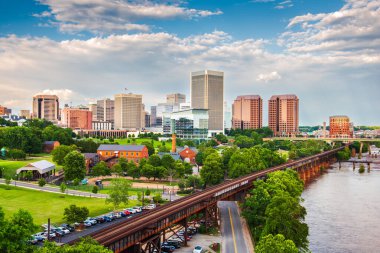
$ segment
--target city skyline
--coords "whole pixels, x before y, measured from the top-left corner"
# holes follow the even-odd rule
[[[259,94],[265,102],[274,94],[296,94],[300,100],[300,125],[319,125],[331,115],[341,114],[348,115],[356,125],[380,125],[375,113],[366,113],[380,106],[377,96],[380,92],[379,82],[380,74],[378,70],[380,66],[379,45],[380,31],[376,25],[380,22],[380,1],[331,1],[322,3],[291,1],[286,4],[279,1],[207,1],[207,3],[159,2],[155,5],[148,1],[134,1],[134,13],[115,12],[111,14],[125,16],[124,25],[113,19],[107,19],[107,13],[96,13],[93,6],[87,6],[87,19],[78,15],[81,7],[76,0],[70,0],[64,6],[54,1],[30,1],[21,7],[10,1],[5,1],[0,4],[5,13],[0,19],[0,61],[0,104],[14,110],[31,109],[30,95],[42,93],[58,95],[62,105],[66,103],[81,104],[122,93],[126,86],[130,92],[144,95],[143,101],[146,107],[165,101],[165,95],[174,92],[184,93],[189,97],[189,72],[205,69],[219,70],[225,73],[225,99],[230,106],[237,95]],[[145,16],[137,12],[138,7],[150,7],[151,14]],[[126,1],[112,2],[111,7],[125,7]],[[91,20],[96,18],[110,22],[97,22],[98,27],[91,27]],[[264,106],[263,115],[264,126],[267,121],[267,110]],[[159,6],[165,15],[154,15]],[[106,5],[106,1],[97,1],[98,6]],[[73,12],[73,6],[78,6],[78,12]]]

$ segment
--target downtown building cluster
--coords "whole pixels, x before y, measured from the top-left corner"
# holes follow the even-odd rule
[[[25,119],[34,118],[45,119],[63,127],[71,128],[77,133],[81,135],[110,137],[115,138],[126,136],[128,132],[137,132],[141,131],[159,133],[165,135],[176,134],[179,138],[188,139],[205,139],[220,133],[224,133],[226,129],[258,129],[263,127],[263,99],[258,95],[239,95],[232,103],[232,112],[224,98],[224,73],[219,71],[205,70],[190,73],[190,98],[188,102],[185,94],[175,93],[166,95],[166,101],[157,104],[150,107],[150,111],[147,111],[143,102],[143,95],[128,93],[115,94],[113,98],[107,98],[101,99],[87,105],[73,106],[65,105],[61,109],[59,99],[56,95],[37,95],[33,97],[33,110],[20,110],[19,117]],[[299,98],[295,95],[289,94],[287,95],[274,95],[268,101],[268,125],[275,136],[295,136],[299,134]],[[330,121],[330,133],[326,129],[326,123],[320,132],[320,136],[343,137],[353,137],[353,126],[347,116],[331,116]],[[10,115],[12,110],[0,105],[0,115]]]

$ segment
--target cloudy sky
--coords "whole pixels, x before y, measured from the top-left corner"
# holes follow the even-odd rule
[[[63,103],[84,104],[95,99],[109,97],[126,90],[142,94],[147,108],[154,104],[165,100],[165,93],[180,92],[189,95],[189,72],[205,69],[225,71],[225,99],[230,105],[236,96],[246,94],[260,94],[266,103],[271,95],[294,93],[300,98],[300,125],[315,125],[328,120],[328,116],[335,114],[348,114],[356,125],[380,125],[380,0],[228,0],[166,0],[1,0],[0,5],[0,104],[15,109],[31,109],[32,95],[39,93],[53,93],[58,95]]]

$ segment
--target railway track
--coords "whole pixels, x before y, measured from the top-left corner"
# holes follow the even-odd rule
[[[220,192],[231,187],[245,183],[251,183],[258,178],[262,177],[272,172],[303,164],[309,162],[314,159],[330,155],[344,148],[343,147],[318,154],[303,158],[280,165],[246,175],[236,179],[227,181],[218,185],[208,188],[205,190],[182,198],[148,211],[140,215],[126,221],[93,233],[91,236],[100,243],[104,245],[108,245],[115,241],[124,237],[126,233],[132,233],[144,229],[148,225],[180,210],[211,198]],[[76,242],[76,239],[69,244]]]

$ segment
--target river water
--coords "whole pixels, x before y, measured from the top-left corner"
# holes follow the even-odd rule
[[[307,211],[306,222],[309,227],[309,234],[310,250],[314,253],[349,253],[353,252],[362,253],[376,253],[380,252],[380,166],[376,167],[372,164],[370,173],[366,172],[362,174],[358,173],[358,164],[354,172],[350,163],[342,163],[342,169],[338,168],[337,162],[324,174],[308,185],[305,189],[302,196],[304,199],[303,205]]]

